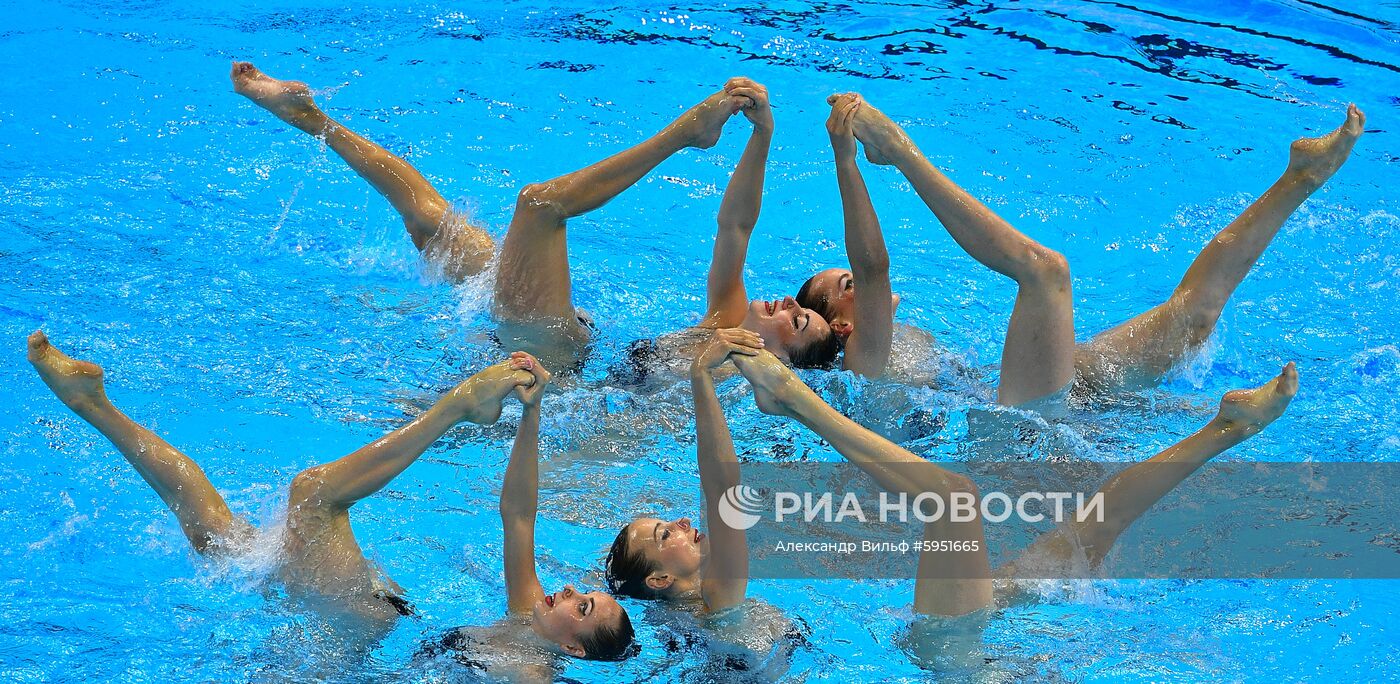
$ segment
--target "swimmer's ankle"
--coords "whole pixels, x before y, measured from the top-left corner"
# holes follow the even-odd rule
[[[892,151],[884,151],[885,158],[893,165],[901,171],[905,171],[909,166],[926,163],[926,159],[920,150],[915,146],[911,144],[906,146],[896,146]]]
[[[317,137],[323,137],[331,133],[339,125],[318,108],[314,107],[310,111],[300,112],[288,119],[287,123],[304,132]]]

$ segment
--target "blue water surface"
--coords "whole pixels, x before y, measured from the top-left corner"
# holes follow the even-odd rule
[[[353,450],[415,415],[448,387],[500,355],[489,336],[487,281],[449,285],[422,263],[392,208],[323,146],[232,93],[229,61],[248,58],[274,76],[306,80],[326,112],[417,165],[450,200],[502,234],[519,186],[573,170],[642,139],[734,75],[749,75],[770,87],[778,129],[747,280],[754,297],[789,295],[815,269],[843,263],[840,205],[823,124],[828,92],[858,90],[900,122],[937,165],[1032,237],[1067,255],[1075,274],[1076,326],[1082,339],[1162,301],[1201,246],[1278,176],[1291,139],[1334,129],[1351,101],[1369,114],[1368,130],[1345,168],[1289,221],[1227,308],[1213,341],[1165,383],[1056,428],[1043,457],[1139,461],[1197,429],[1224,390],[1261,383],[1291,359],[1301,367],[1302,387],[1287,416],[1223,458],[1251,461],[1394,461],[1400,458],[1400,334],[1394,120],[1400,113],[1400,4],[1203,1],[783,2],[708,5],[330,2],[3,2],[0,96],[0,418],[5,436],[0,475],[0,678],[9,681],[453,680],[463,673],[413,663],[419,643],[456,625],[489,623],[504,612],[496,499],[517,410],[492,427],[461,427],[352,515],[361,545],[403,585],[420,610],[369,654],[346,652],[315,620],[267,597],[275,547],[219,564],[194,556],[170,513],[108,442],[55,400],[24,361],[24,336],[41,327],[65,350],[104,365],[112,401],[197,460],[234,509],[256,521],[278,521],[294,473]],[[546,399],[540,531],[544,585],[599,584],[600,559],[618,527],[638,513],[698,516],[701,504],[685,393],[644,396],[603,381],[628,343],[698,321],[718,200],[747,134],[738,120],[715,149],[680,153],[616,201],[568,226],[576,300],[600,320],[601,337],[580,382]],[[945,675],[949,680],[1396,680],[1399,591],[1393,581],[1083,581],[1039,588],[1043,599],[996,613],[978,636],[978,665]],[[903,320],[933,331],[948,353],[993,380],[1014,286],[966,257],[894,170],[867,168],[866,176],[889,243]],[[796,681],[913,681],[939,677],[913,662],[912,581],[755,581],[749,594],[792,620],[805,637],[768,676]],[[594,681],[703,681],[726,674],[667,608],[626,601],[645,649],[624,666],[569,662],[563,676]],[[840,458],[799,426],[758,415],[738,382],[722,388],[742,456],[752,459]],[[985,392],[905,390],[942,428],[909,437],[910,447],[944,459],[988,458],[966,441],[966,412]]]

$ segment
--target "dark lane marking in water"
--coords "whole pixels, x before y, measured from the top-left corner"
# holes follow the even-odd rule
[[[900,28],[856,36],[838,36],[828,27],[831,17],[861,17],[848,6],[814,2],[807,11],[737,8],[720,14],[734,14],[741,25],[756,26],[839,44],[884,42],[880,48],[871,47],[872,52],[889,57],[912,56],[916,59],[849,66],[839,57],[825,63],[805,63],[799,54],[756,54],[741,45],[722,41],[716,32],[681,35],[619,27],[614,18],[578,13],[544,29],[554,40],[563,37],[600,43],[649,44],[678,43],[696,47],[730,49],[745,58],[781,66],[797,66],[869,79],[910,80],[968,79],[917,58],[918,55],[947,55],[952,47],[941,39],[969,37],[975,31],[1019,41],[1058,55],[1104,59],[1181,82],[1221,87],[1268,100],[1281,101],[1279,95],[1224,73],[1186,68],[1183,62],[1194,60],[1260,72],[1281,72],[1314,87],[1336,87],[1344,84],[1340,78],[1299,72],[1292,66],[1254,54],[1157,33],[1131,36],[1102,21],[1080,20],[1062,12],[972,4],[964,0],[951,0],[945,6],[955,14],[947,18],[950,23],[918,28]],[[1078,25],[1087,34],[1116,36],[1142,58],[1055,45],[1036,36],[985,21],[984,15],[1003,14],[1011,10]],[[1288,42],[1322,51],[1344,60],[1400,72],[1400,67],[1356,56],[1332,46],[1225,23],[1179,17],[1111,0],[1088,0],[1093,3],[1167,20]],[[1187,130],[1194,128],[1171,115],[1155,114],[1117,99],[1118,109]],[[716,10],[672,8],[678,14],[703,16]],[[980,76],[1007,80],[1004,76],[977,70]],[[897,36],[911,36],[906,42],[886,42]],[[536,68],[569,68],[561,64],[542,65]],[[1186,96],[1170,95],[1174,101],[1188,101]]]
[[[959,25],[982,30],[1032,45],[1037,49],[1047,51],[1057,55],[1099,58],[1124,64],[1143,71],[1164,76],[1173,80],[1204,85],[1214,85],[1277,102],[1278,98],[1270,94],[1253,90],[1244,83],[1232,77],[1206,72],[1200,77],[1189,76],[1187,71],[1177,69],[1172,61],[1166,64],[1146,63],[1121,55],[1116,55],[1056,46],[1036,37],[1013,30],[983,24],[967,19]],[[1152,58],[1147,52],[1140,51],[1145,57]],[[1286,68],[1279,64],[1274,70]]]
[[[1238,87],[1241,83],[1230,78],[1230,84],[1183,77],[1179,74],[1152,68],[1119,55],[1110,55],[1053,46],[1030,35],[972,20],[971,15],[990,14],[1006,11],[1023,11],[1059,19],[1080,25],[1087,32],[1097,34],[1116,34],[1114,27],[1097,21],[1077,19],[1061,12],[990,6],[974,6],[963,0],[949,2],[949,8],[965,8],[968,13],[953,20],[953,28],[967,27],[1013,38],[1059,54],[1105,58],[1117,61],[1183,81],[1219,85],[1269,99],[1278,98]],[[1105,5],[1181,23],[1203,26],[1283,41],[1325,52],[1331,56],[1358,64],[1374,66],[1400,73],[1400,66],[1361,57],[1333,46],[1265,31],[1218,22],[1194,19],[1148,10],[1113,0],[1086,0],[1092,3]],[[1249,61],[1267,64],[1271,70],[1282,70],[1288,67],[1257,56],[1202,45],[1185,39],[1168,38],[1181,45],[1199,46],[1195,55],[1210,58],[1212,51],[1218,51],[1223,60],[1234,65],[1250,67]],[[1341,85],[1340,78],[1294,73],[1299,79],[1313,85],[1326,86]],[[908,29],[859,37],[841,38],[827,34],[821,37],[841,41],[858,41],[910,33]],[[936,30],[926,29],[922,32],[958,38],[963,35],[945,26]],[[1356,18],[1389,27],[1385,22],[1356,15]],[[1223,55],[1238,55],[1247,59],[1238,63]],[[901,3],[887,3],[898,6],[908,6]],[[1222,80],[1226,77],[1211,74]],[[1321,5],[1315,5],[1324,9],[1332,9]]]
[[[599,65],[591,64],[584,64],[569,62],[562,60],[543,62],[531,67],[527,67],[528,70],[545,69],[555,69],[564,70],[573,73],[580,73],[590,71],[596,69]]]
[[[1058,54],[1096,57],[1120,62],[1179,81],[1218,86],[1275,101],[1280,99],[1270,93],[1256,91],[1247,84],[1232,77],[1208,72],[1196,77],[1188,76],[1192,72],[1178,67],[1178,61],[1194,57],[1220,62],[1253,70],[1278,71],[1288,70],[1301,80],[1314,85],[1341,85],[1340,79],[1310,75],[1292,71],[1287,65],[1274,62],[1260,56],[1202,44],[1183,38],[1176,38],[1163,34],[1148,34],[1130,38],[1139,53],[1150,61],[1151,66],[1124,56],[1053,46],[1038,38],[1009,29],[995,28],[965,18],[963,25],[990,31],[994,34],[1006,36]],[[1113,27],[1097,22],[1079,20],[1061,12],[1026,10],[1034,14],[1040,14],[1083,26],[1088,33],[1109,34],[1117,32]]]
[[[1188,18],[1140,8],[1111,0],[1085,0],[1085,2],[1112,6],[1167,20],[1219,29],[1288,42],[1296,45],[1320,50],[1334,57],[1355,63],[1378,67],[1400,73],[1400,66],[1364,58],[1333,46],[1293,37],[1250,28],[1206,20]]]
[[[1391,31],[1395,31],[1400,28],[1393,23],[1333,7],[1309,0],[1293,0],[1300,4],[1307,5],[1343,16],[1373,24],[1384,28]]]
[[[660,44],[670,42],[699,47],[714,47],[734,50],[748,60],[755,60],[782,66],[792,66],[797,65],[823,72],[841,74],[870,79],[893,80],[904,80],[903,76],[893,73],[889,66],[882,65],[884,73],[868,73],[832,64],[799,63],[796,59],[782,55],[754,53],[738,45],[701,37],[679,36],[656,33],[645,33],[631,29],[616,29],[611,33],[606,32],[611,26],[609,18],[595,19],[579,14],[572,17],[577,22],[573,29],[564,28],[559,32],[566,37],[605,44],[615,42],[633,45],[639,43]]]
[[[1010,28],[997,26],[972,18],[976,15],[996,14],[1007,9],[994,6],[974,6],[966,2],[953,2],[949,8],[963,8],[966,13],[951,18],[951,24],[915,29],[901,29],[856,36],[838,36],[828,30],[812,30],[807,36],[835,42],[846,43],[870,42],[913,33],[958,39],[972,34],[957,29],[970,29],[1027,43],[1038,49],[1060,55],[1106,59],[1183,82],[1218,86],[1270,100],[1279,101],[1272,93],[1255,90],[1246,83],[1232,77],[1211,72],[1188,71],[1179,67],[1176,61],[1194,57],[1219,62],[1252,70],[1287,71],[1302,81],[1319,86],[1341,85],[1340,79],[1295,72],[1288,66],[1256,55],[1215,47],[1161,34],[1149,34],[1129,38],[1149,64],[1126,56],[1058,46],[1036,37]],[[1120,33],[1112,26],[1098,21],[1080,20],[1061,12],[1017,8],[1013,10],[1057,19],[1081,26],[1085,32],[1100,35]],[[911,53],[946,54],[948,49],[931,40],[912,40],[901,44],[888,44],[880,51],[883,55],[897,56]],[[1159,122],[1185,128],[1192,128],[1174,117],[1152,117]],[[754,19],[751,23],[772,27],[798,22]],[[778,12],[784,20],[798,13]],[[945,70],[924,67],[945,74]],[[906,62],[910,67],[920,65]]]

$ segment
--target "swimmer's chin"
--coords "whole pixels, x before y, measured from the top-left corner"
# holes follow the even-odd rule
[[[531,608],[531,616],[533,624],[538,624],[545,614],[553,608],[547,602],[551,596],[547,593],[545,596],[535,601]]]

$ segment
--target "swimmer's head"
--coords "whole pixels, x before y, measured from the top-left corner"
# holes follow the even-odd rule
[[[616,538],[605,562],[606,577],[611,591],[637,599],[678,598],[699,590],[701,571],[707,562],[709,553],[709,539],[685,518],[669,521],[644,517],[625,525]]]
[[[625,609],[609,594],[602,592],[579,593],[570,585],[566,585],[562,590],[545,596],[533,606],[531,628],[542,637],[558,645],[564,653],[581,659],[612,661],[624,659],[632,655],[634,631]]]
[[[784,362],[799,368],[829,368],[834,364],[841,347],[840,341],[834,334],[824,318],[819,313],[801,306],[793,297],[786,297],[780,300],[755,300],[751,302],[741,327],[759,334],[764,342],[765,348]]]
[[[855,303],[855,285],[853,273],[847,269],[834,268],[820,271],[805,282],[799,290],[795,299],[800,306],[815,311],[824,318],[835,335],[844,343],[853,331]],[[898,307],[901,298],[897,295],[893,295],[893,308]]]

